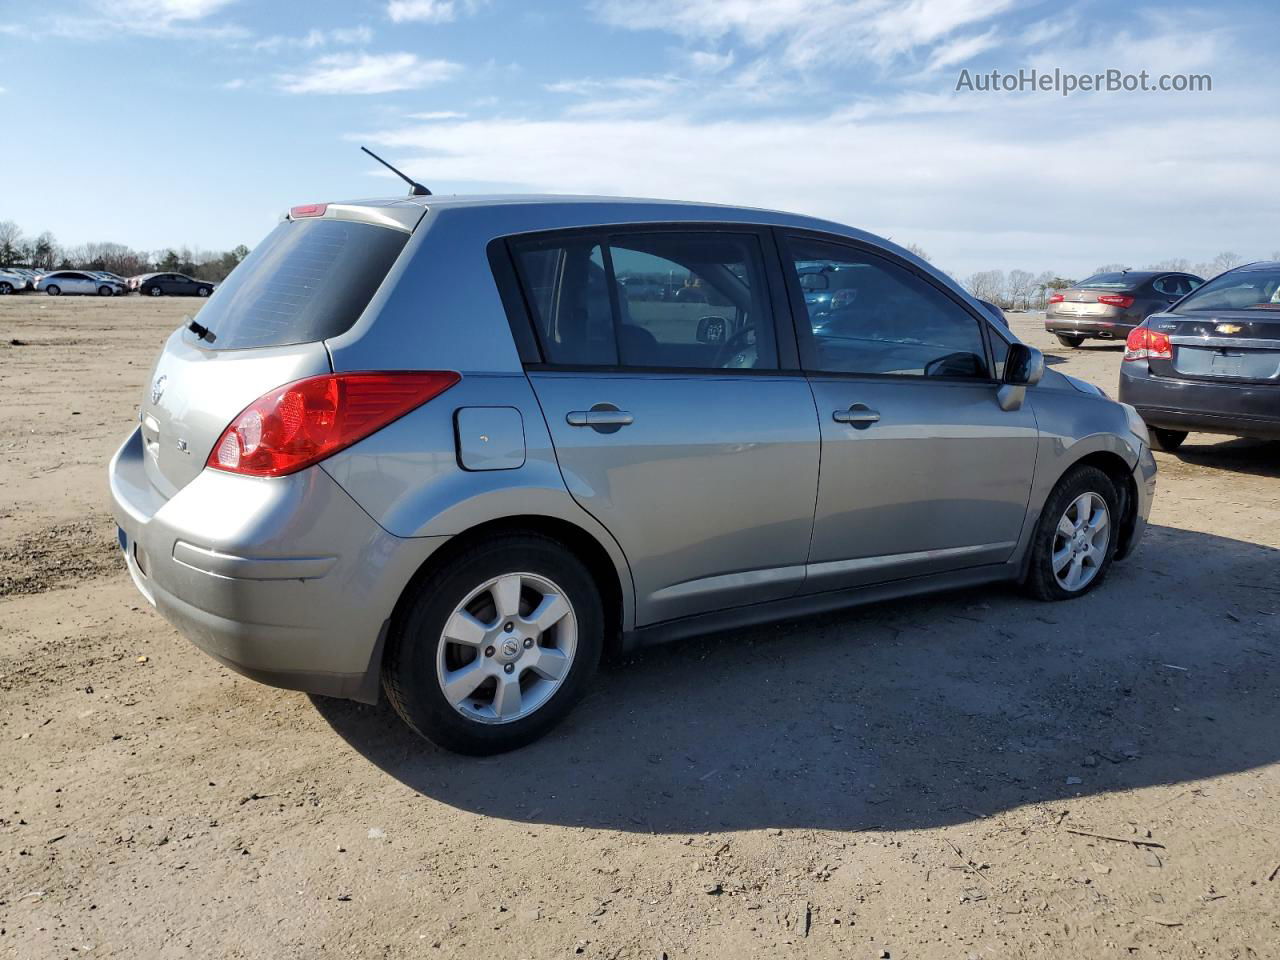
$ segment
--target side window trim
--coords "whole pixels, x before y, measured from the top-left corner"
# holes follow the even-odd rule
[[[660,221],[528,231],[492,239],[486,251],[522,364],[527,370],[605,373],[658,373],[685,376],[760,376],[795,375],[801,372],[795,332],[787,314],[784,292],[785,274],[772,227],[749,222],[689,221]],[[632,235],[659,233],[724,233],[751,236],[756,240],[763,276],[760,290],[771,318],[777,364],[753,368],[737,368],[578,364],[556,363],[548,359],[537,332],[534,312],[523,277],[516,265],[514,244],[527,240],[547,241],[593,239],[600,245],[605,266],[615,338],[621,319],[610,249],[613,240]]]
[[[852,238],[811,230],[774,227],[774,233],[799,353],[800,368],[809,376],[888,379],[916,382],[941,382],[996,383],[994,357],[988,318],[978,313],[930,275],[879,246]],[[877,257],[903,269],[913,276],[925,282],[970,317],[977,326],[984,351],[984,359],[988,373],[986,378],[935,377],[925,378],[907,374],[863,373],[832,371],[810,368],[804,357],[813,336],[809,323],[808,313],[790,252],[789,240],[793,237],[847,247],[855,251]]]

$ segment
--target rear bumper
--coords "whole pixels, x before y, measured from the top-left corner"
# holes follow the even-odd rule
[[[1137,326],[1137,322],[1124,318],[1058,316],[1047,312],[1044,323],[1046,331],[1056,334],[1106,339],[1123,339]]]
[[[1148,425],[1171,430],[1195,431],[1280,440],[1280,386],[1221,383],[1152,376],[1145,360],[1122,364],[1119,387],[1119,400],[1134,406]]]
[[[167,501],[151,486],[144,472],[142,434],[136,429],[111,461],[108,475],[124,559],[138,589],[157,610],[198,648],[238,672],[271,685],[376,703],[384,628],[403,589],[421,565],[447,537],[397,538],[385,532],[319,467],[285,477],[259,480],[207,469]]]

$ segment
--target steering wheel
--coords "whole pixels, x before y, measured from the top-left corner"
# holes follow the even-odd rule
[[[756,366],[758,359],[754,327],[748,326],[740,330],[729,338],[717,353],[715,365],[722,368],[750,369]]]

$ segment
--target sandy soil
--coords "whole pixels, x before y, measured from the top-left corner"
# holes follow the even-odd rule
[[[1038,605],[1007,589],[976,590],[686,642],[609,669],[569,722],[539,745],[483,762],[442,754],[409,736],[390,711],[270,689],[232,675],[194,650],[141,601],[115,557],[104,480],[105,461],[130,427],[155,350],[193,302],[0,297],[0,957],[639,957],[1275,957],[1280,947],[1280,446],[1195,435],[1177,456],[1158,454],[1162,475],[1149,538],[1099,592],[1072,604]],[[1063,369],[1114,390],[1121,353],[1113,344],[1065,352],[1027,316],[1014,325]]]

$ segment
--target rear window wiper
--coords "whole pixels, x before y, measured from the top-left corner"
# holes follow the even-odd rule
[[[194,319],[188,318],[188,322],[187,329],[196,335],[198,339],[205,340],[211,343],[216,340],[216,335],[208,328],[200,324]]]

